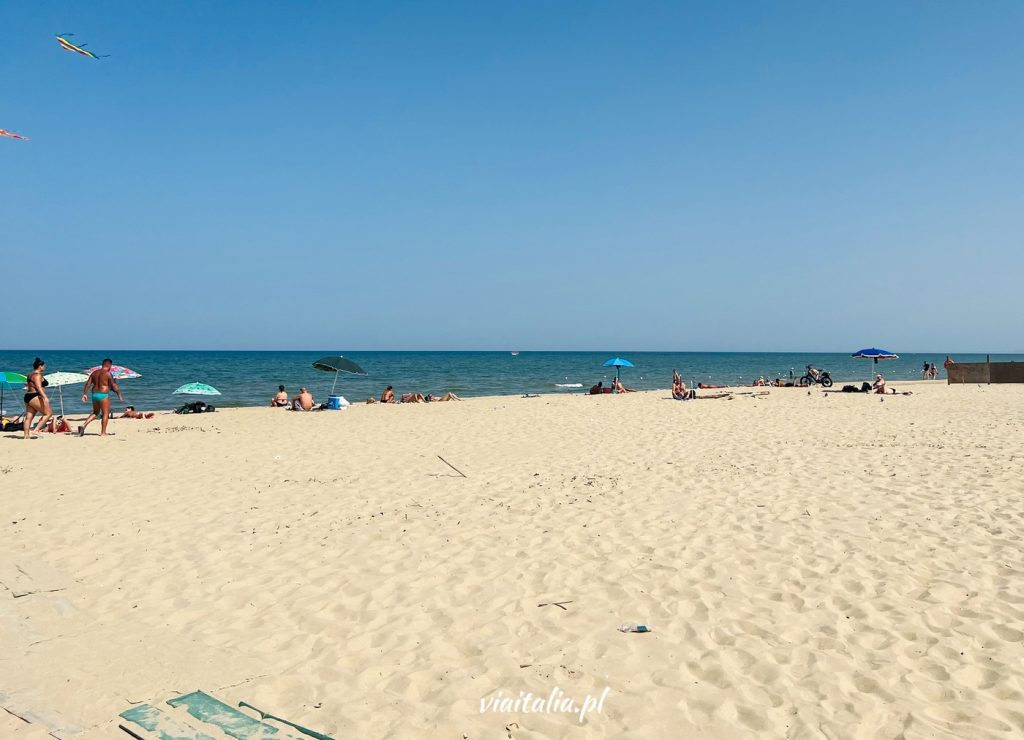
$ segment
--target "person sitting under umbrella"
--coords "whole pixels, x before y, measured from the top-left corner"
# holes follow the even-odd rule
[[[631,389],[624,386],[621,382],[617,376],[613,381],[613,390],[619,393],[635,392],[635,389]]]
[[[301,387],[298,395],[292,399],[292,410],[305,411],[311,411],[314,407],[315,403],[312,395],[306,387]]]
[[[875,381],[872,387],[875,393],[880,394],[885,394],[886,392],[885,380],[881,374],[877,374]]]

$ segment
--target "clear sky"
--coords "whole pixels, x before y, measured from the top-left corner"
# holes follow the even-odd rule
[[[0,127],[32,137],[30,143],[0,138],[0,244],[5,302],[0,348],[444,349],[852,350],[873,344],[899,351],[1023,351],[1024,196],[1024,3],[1016,2],[484,2],[7,2],[0,2]],[[53,35],[63,32],[108,58],[96,61],[60,50]]]

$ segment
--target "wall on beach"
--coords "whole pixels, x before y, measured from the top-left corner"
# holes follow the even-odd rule
[[[961,383],[1024,383],[1024,363],[1012,362],[996,362],[994,363],[954,363],[947,368],[948,384]]]

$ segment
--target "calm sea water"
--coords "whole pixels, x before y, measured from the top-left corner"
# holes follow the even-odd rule
[[[580,393],[599,380],[611,381],[615,369],[601,366],[606,359],[621,355],[636,365],[621,371],[625,385],[639,389],[668,388],[674,367],[679,369],[688,383],[749,384],[760,375],[788,378],[791,371],[799,377],[808,363],[831,371],[835,381],[862,381],[873,376],[872,362],[852,359],[848,354],[810,353],[699,353],[523,352],[516,356],[506,352],[341,352],[363,366],[368,376],[340,375],[337,390],[355,403],[380,394],[386,385],[393,385],[398,394],[411,391],[442,394],[448,390],[464,396],[536,393]],[[302,384],[308,386],[318,401],[327,398],[335,375],[313,370],[312,361],[330,352],[283,352],[135,351],[113,352],[46,351],[37,353],[47,362],[47,371],[81,372],[109,354],[116,363],[137,370],[143,377],[121,382],[126,402],[142,409],[164,409],[177,406],[187,399],[171,394],[181,384],[198,381],[215,386],[223,395],[205,399],[220,406],[266,405],[280,383],[293,395]],[[945,353],[902,355],[899,360],[880,362],[878,368],[889,380],[920,379],[921,364],[926,360],[941,366]],[[36,352],[0,350],[0,369],[28,374]],[[64,388],[64,405],[70,414],[83,411],[80,386]],[[14,409],[20,409],[22,393],[18,390],[5,392],[5,409],[13,393]],[[953,354],[956,361],[984,361],[985,355]],[[992,355],[992,361],[1024,360],[1024,355]],[[57,391],[51,394],[59,409]]]

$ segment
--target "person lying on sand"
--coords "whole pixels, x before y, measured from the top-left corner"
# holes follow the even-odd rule
[[[395,396],[392,385],[388,385],[384,392],[382,394],[380,398],[380,403],[395,403]]]
[[[127,406],[125,410],[122,414],[121,418],[134,419],[150,419],[155,416],[155,412],[139,412],[135,410],[134,406]]]
[[[418,393],[407,393],[402,396],[402,403],[421,403],[426,402],[426,398],[422,394]]]
[[[425,400],[429,402],[461,401],[462,399],[452,392],[448,392],[443,396],[437,396],[432,394],[428,394]]]
[[[43,431],[51,433],[72,433],[73,431],[64,417],[56,417],[49,420],[40,431]]]
[[[885,380],[881,374],[877,374],[875,381],[872,386],[875,393],[880,394],[885,394],[886,392]]]
[[[628,388],[622,384],[617,377],[613,382],[613,390],[618,393],[622,393],[635,392],[635,389]]]
[[[311,411],[315,405],[313,396],[306,387],[301,387],[298,395],[292,399],[292,410]]]
[[[270,403],[271,407],[289,407],[289,398],[284,385],[279,385],[279,389],[276,395],[272,399]]]

